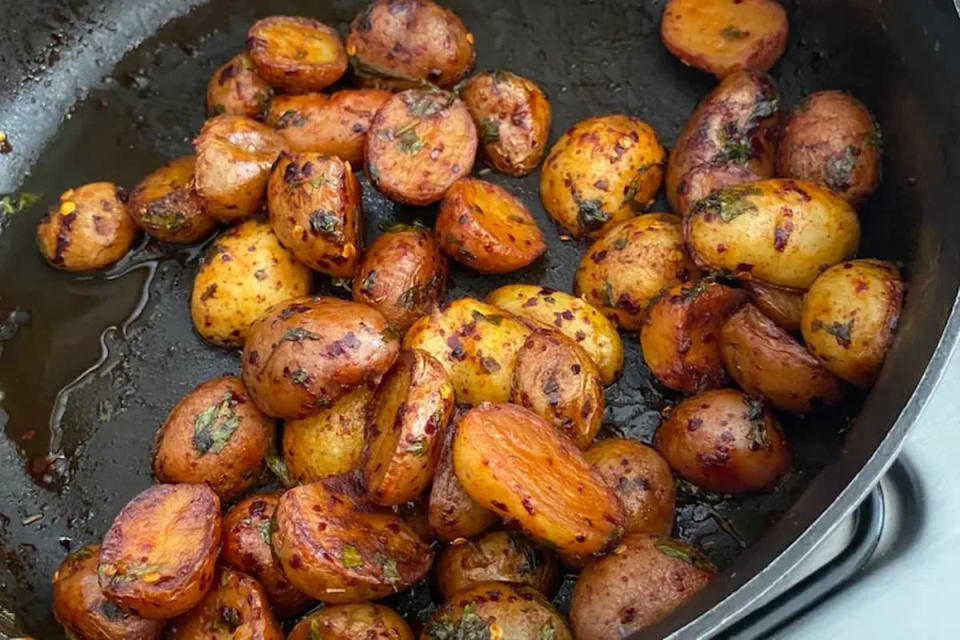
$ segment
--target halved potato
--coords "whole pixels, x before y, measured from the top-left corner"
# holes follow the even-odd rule
[[[409,626],[400,615],[388,607],[375,603],[357,603],[324,606],[305,617],[295,626],[287,637],[288,640],[414,640],[415,636]]]
[[[791,333],[799,334],[801,325],[801,317],[804,294],[803,290],[780,287],[756,280],[746,280],[741,283],[752,303],[765,315],[787,331]]]
[[[131,190],[127,204],[130,214],[146,233],[159,240],[172,243],[193,243],[207,237],[218,224],[217,220],[205,212],[203,202],[196,192],[194,181],[195,157],[188,155],[169,162],[147,176]]]
[[[453,444],[458,424],[453,422],[447,429],[430,492],[428,506],[428,518],[430,526],[440,541],[447,542],[461,538],[472,538],[489,528],[499,520],[498,516],[470,497],[456,476],[453,466]]]
[[[262,117],[267,112],[274,90],[257,72],[250,58],[244,51],[233,57],[214,72],[207,85],[207,111],[210,116],[223,114],[238,115],[256,118]]]
[[[321,90],[337,81],[346,70],[348,61],[344,46],[337,31],[333,28],[316,20],[303,17],[271,16],[255,22],[249,30],[246,44],[248,53],[258,73],[267,83],[288,93],[302,93]]]

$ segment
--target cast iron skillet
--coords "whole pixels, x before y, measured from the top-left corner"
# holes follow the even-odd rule
[[[233,0],[179,0],[87,2],[83,0],[7,3],[0,29],[0,123],[14,149],[0,158],[0,190],[40,192],[39,202],[15,215],[0,214],[0,421],[6,435],[0,440],[0,633],[45,638],[63,637],[50,612],[50,576],[68,549],[98,541],[121,506],[148,484],[151,437],[171,406],[192,386],[213,375],[237,370],[237,354],[206,346],[191,330],[187,301],[199,251],[146,244],[108,273],[85,277],[57,273],[43,265],[32,240],[37,218],[62,190],[91,180],[111,180],[130,187],[161,162],[190,151],[189,142],[204,120],[204,86],[212,70],[241,47],[247,27],[257,18],[274,13],[309,14],[344,29],[363,1]],[[811,90],[848,88],[872,107],[884,127],[884,183],[862,214],[864,234],[860,255],[902,261],[909,288],[898,337],[874,391],[825,417],[785,421],[798,460],[796,471],[773,493],[720,502],[682,493],[676,533],[703,549],[725,571],[688,605],[640,637],[703,636],[721,631],[794,566],[865,494],[891,462],[940,374],[960,321],[952,312],[960,279],[960,254],[950,241],[960,236],[954,194],[960,181],[960,24],[950,0],[806,0],[789,5],[791,32],[787,53],[773,71],[788,107]],[[534,79],[547,90],[555,112],[552,140],[574,121],[590,115],[626,111],[651,123],[668,146],[713,79],[681,65],[664,50],[658,37],[662,0],[515,2],[507,0],[445,0],[476,34],[478,69],[509,68]],[[569,289],[583,245],[562,241],[538,204],[536,174],[520,181],[488,173],[484,176],[508,187],[533,209],[549,240],[548,255],[522,273],[485,278],[454,267],[452,296],[477,295],[516,280]],[[633,337],[627,337],[627,374],[609,391],[605,433],[621,432],[649,441],[664,406],[674,399],[650,380]],[[433,210],[393,205],[366,187],[364,201],[368,239],[394,221],[432,220]],[[391,603],[412,616],[425,615],[428,590],[425,585]],[[319,290],[346,296],[323,282]]]

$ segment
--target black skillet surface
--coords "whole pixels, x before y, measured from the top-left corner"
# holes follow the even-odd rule
[[[213,70],[242,47],[247,28],[258,17],[281,13],[310,15],[344,30],[363,1],[213,1],[163,26],[88,88],[36,161],[21,190],[43,193],[37,204],[0,223],[0,335],[0,423],[8,437],[0,439],[0,613],[39,639],[63,637],[50,612],[49,577],[69,549],[99,540],[122,504],[151,483],[149,453],[153,434],[173,404],[195,384],[220,373],[238,371],[237,353],[207,346],[192,332],[187,301],[199,251],[146,244],[108,272],[91,276],[62,275],[43,265],[32,239],[36,220],[66,187],[108,179],[129,187],[162,162],[190,151],[190,140],[204,121],[204,87]],[[554,121],[550,143],[573,122],[591,115],[623,111],[643,118],[669,146],[697,101],[714,84],[710,77],[682,66],[663,49],[658,36],[662,1],[553,3],[450,0],[476,38],[478,69],[509,69],[536,80],[551,97]],[[837,87],[851,90],[876,111],[887,135],[886,183],[862,214],[864,232],[860,255],[903,260],[931,242],[918,223],[934,215],[917,190],[928,182],[946,183],[941,159],[925,153],[927,139],[945,145],[958,134],[952,124],[923,122],[939,105],[924,103],[907,81],[906,34],[885,35],[884,16],[873,3],[860,1],[841,7],[831,2],[798,3],[790,8],[792,30],[787,54],[773,71],[787,107],[812,90]],[[834,414],[804,421],[783,417],[797,458],[795,470],[774,493],[725,500],[683,493],[675,533],[703,549],[722,568],[735,567],[713,590],[714,601],[746,579],[736,558],[780,520],[779,536],[763,538],[764,557],[749,559],[759,569],[787,546],[858,471],[897,416],[933,350],[956,291],[956,271],[939,244],[936,259],[905,265],[924,279],[921,309],[909,298],[900,342],[891,358],[903,369],[880,379],[891,391],[873,412],[878,422],[856,425],[852,446],[844,446],[849,419],[859,411],[859,397]],[[77,39],[137,29],[130,23],[109,21],[126,3],[118,0],[98,8],[76,1],[51,3],[67,15],[58,26],[54,9],[40,19],[31,7],[14,7],[10,22],[21,27],[0,48],[5,66],[0,77],[8,90],[32,73],[30,47],[56,32],[54,46],[38,53],[50,64]],[[506,178],[477,166],[475,172],[520,196],[535,213],[550,245],[545,257],[522,272],[496,277],[480,276],[453,265],[451,297],[477,296],[510,282],[537,283],[570,291],[574,269],[586,245],[561,239],[539,205],[536,173],[523,179]],[[626,335],[626,375],[608,390],[604,434],[627,434],[648,442],[672,396],[650,379],[634,337]],[[417,220],[431,225],[435,209],[392,204],[364,185],[367,242],[392,223]],[[804,493],[805,508],[781,518],[825,467],[835,471],[834,483]],[[424,587],[394,603],[413,617],[421,614],[429,591]],[[45,133],[24,130],[12,137],[15,153],[38,149]],[[347,293],[318,276],[317,291],[346,297]],[[894,31],[914,28],[916,19],[894,26]],[[20,168],[0,158],[0,171]],[[83,22],[81,15],[106,16]]]

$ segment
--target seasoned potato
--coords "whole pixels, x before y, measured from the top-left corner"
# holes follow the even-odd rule
[[[125,194],[110,182],[96,182],[68,190],[61,195],[59,202],[42,217],[38,225],[36,235],[40,253],[47,262],[56,269],[73,272],[96,270],[110,265],[122,258],[128,251],[137,237],[139,230],[127,207]]]
[[[777,174],[783,177],[796,178],[823,183],[855,207],[859,207],[876,190],[881,178],[881,136],[879,127],[865,105],[850,94],[840,91],[821,91],[808,96],[791,112],[782,129],[776,157]]]
[[[803,338],[808,348],[826,368],[839,377],[859,387],[869,387],[875,379],[893,340],[901,310],[904,288],[897,267],[889,262],[867,259],[846,262],[831,268],[818,277],[804,298],[801,325]]]
[[[207,109],[209,115],[231,114],[256,118],[264,115],[269,107],[270,100],[273,96],[273,89],[257,72],[250,57],[243,51],[232,58],[214,72],[207,85]]]
[[[723,386],[728,380],[718,346],[718,334],[725,321],[745,301],[742,291],[709,281],[700,281],[693,285],[677,285],[664,291],[649,307],[640,332],[640,339],[644,361],[657,380],[669,388],[687,393],[694,393],[710,388]]]
[[[458,423],[452,423],[447,429],[430,492],[428,506],[428,517],[430,526],[440,541],[448,542],[460,538],[471,538],[483,532],[499,520],[498,516],[469,496],[456,476],[453,466],[453,445]]]
[[[266,121],[274,126],[287,143],[290,150],[297,152],[312,152],[328,155],[335,155],[351,163],[355,169],[362,167],[366,142],[367,132],[377,111],[393,94],[387,91],[371,90],[342,90],[329,95],[318,93],[278,96],[271,101]]]
[[[302,262],[313,269],[333,277],[348,278],[353,276],[362,248],[362,191],[349,163],[336,156],[326,156],[315,153],[283,153],[272,170],[267,188],[270,223],[281,243]]]
[[[663,618],[690,598],[708,583],[715,571],[711,563],[693,548],[678,540],[654,535],[632,534],[625,537],[616,552],[599,559],[581,573],[574,587],[569,615],[572,630],[577,640],[607,640],[624,637]]]
[[[239,640],[246,638],[261,640],[284,640],[284,635],[271,610],[264,589],[256,579],[245,574],[223,566],[219,571],[213,587],[199,605],[186,614],[172,621],[164,635],[170,640],[193,640],[201,638],[217,638],[226,637]]]
[[[454,386],[458,403],[475,405],[484,402],[505,402],[509,399],[511,383],[519,350],[532,329],[494,307],[471,298],[462,298],[414,323],[403,339],[403,349],[424,349],[444,366]]]
[[[500,186],[478,179],[464,178],[454,183],[444,196],[437,215],[436,228],[437,241],[444,252],[459,262],[481,273],[505,273],[526,267],[546,251],[546,245],[543,236],[533,216],[521,201]]]
[[[613,384],[623,370],[623,345],[615,326],[594,307],[582,299],[560,291],[536,285],[515,284],[498,288],[487,296],[486,302],[542,327],[553,329],[567,336],[584,350],[597,368],[601,381],[605,385]]]
[[[411,89],[395,95],[384,103],[375,116],[368,133],[365,154],[366,173],[372,185],[392,200],[409,204],[424,205],[440,200],[457,179],[470,174],[474,162],[477,144],[477,132],[467,109],[454,93],[444,91]]]
[[[692,204],[719,189],[773,177],[777,127],[779,119],[779,93],[772,79],[762,72],[738,71],[727,76],[701,101],[686,123],[670,153],[665,176],[665,190],[670,207],[681,215],[686,214]]]
[[[328,480],[289,489],[282,497],[276,509],[271,540],[274,552],[291,583],[306,594],[326,602],[360,602],[385,596],[408,587],[421,579],[431,567],[433,551],[395,513],[370,507],[354,493],[359,489]]]
[[[625,115],[616,114],[589,118],[577,123],[565,132],[550,150],[541,172],[540,195],[544,208],[562,230],[576,237],[596,237],[635,215],[636,211],[651,205],[661,183],[666,155],[652,128],[641,120]]]
[[[510,402],[531,410],[551,424],[580,448],[587,447],[601,427],[604,408],[604,393],[596,367],[583,350],[563,334],[547,329],[538,329],[528,336],[519,353],[511,385]]]
[[[300,621],[287,636],[287,640],[356,640],[360,639],[379,640],[414,640],[413,632],[403,618],[390,608],[377,603],[360,603],[354,604],[329,605],[315,611]]]
[[[401,351],[393,367],[383,380],[374,397],[368,422],[368,449],[364,469],[364,476],[367,495],[374,503],[386,506],[403,504],[417,496],[430,484],[442,446],[443,434],[454,412],[454,389],[446,372],[440,363],[428,353],[418,350]]]
[[[448,269],[448,262],[445,256],[441,253],[431,230],[421,227],[400,226],[389,229],[377,238],[365,253],[353,280],[353,301],[367,304],[381,312],[391,325],[401,332],[405,332],[418,318],[436,311],[445,294]]]
[[[734,275],[743,280],[755,278],[774,285],[803,289],[808,287],[821,271],[853,254],[859,242],[860,230],[856,212],[843,200],[828,190],[813,183],[786,179],[770,179],[746,185],[725,188],[696,203],[683,223],[687,246],[694,260],[700,267]]]
[[[643,320],[643,311],[652,299],[664,288],[695,281],[699,278],[699,272],[685,252],[681,219],[673,214],[653,213],[638,216],[613,228],[592,244],[582,258],[575,275],[574,290],[576,294],[605,314],[623,330],[639,330]]]
[[[272,552],[270,541],[270,523],[280,497],[278,493],[251,496],[237,503],[224,515],[221,561],[228,566],[251,575],[259,580],[271,602],[276,615],[282,618],[297,615],[310,606],[312,599],[293,587],[282,571]]]
[[[411,500],[393,507],[394,512],[398,514],[411,529],[426,543],[433,543],[436,539],[436,535],[431,526],[429,520],[429,497],[430,491],[424,491]]]
[[[249,30],[246,44],[248,53],[258,74],[269,84],[288,93],[302,93],[321,90],[337,81],[346,70],[348,61],[344,46],[336,29],[315,20],[303,17],[271,16],[255,22]]]
[[[791,289],[768,284],[758,280],[748,280],[741,283],[751,302],[765,315],[787,331],[793,333],[800,333],[801,316],[804,294],[804,290]]]
[[[453,447],[453,458],[456,475],[469,495],[478,502],[494,510],[528,535],[564,552],[589,554],[603,550],[615,544],[623,532],[625,512],[617,497],[585,459],[576,445],[531,411],[510,404],[496,405],[484,404],[469,411],[460,421]]]
[[[507,71],[480,73],[472,77],[463,87],[460,94],[472,116],[480,137],[482,155],[486,162],[499,172],[515,176],[523,176],[533,170],[539,163],[546,151],[551,121],[551,110],[549,101],[543,91],[531,80]]]
[[[753,305],[747,304],[727,321],[719,333],[719,348],[725,367],[735,382],[747,393],[764,397],[771,407],[779,410],[806,413],[838,404],[845,395],[844,385],[832,374],[801,344]]]
[[[52,609],[55,617],[70,637],[80,640],[159,640],[163,629],[163,621],[144,619],[131,612],[122,609],[104,597],[98,582],[98,561],[100,545],[88,545],[69,554],[53,575]]]
[[[173,409],[156,434],[153,461],[153,471],[159,482],[174,483],[206,483],[225,501],[238,496],[247,491],[257,480],[264,468],[264,458],[275,433],[275,422],[260,413],[249,399],[240,379],[233,375],[225,375],[200,384],[187,394]]]
[[[219,346],[238,347],[243,345],[254,321],[273,305],[288,299],[306,295],[310,290],[312,275],[308,268],[296,260],[292,253],[282,247],[267,221],[253,219],[226,230],[213,241],[202,260],[194,280],[191,297],[191,313],[195,329],[204,339]]]
[[[475,55],[472,36],[455,13],[429,0],[376,0],[359,13],[352,22],[346,41],[346,45],[354,74],[364,85],[393,89],[402,89],[433,84],[442,87],[451,87],[464,78],[473,66]]]
[[[316,296],[289,300],[271,307],[252,327],[244,349],[242,376],[245,385],[257,406],[266,414],[285,419],[305,417],[329,406],[340,397],[355,388],[368,383],[377,383],[393,364],[399,351],[399,342],[380,313],[367,306],[334,298]]]
[[[696,67],[722,78],[738,70],[747,69],[765,71],[773,66],[784,52],[788,33],[788,24],[785,10],[777,1],[769,0],[668,0],[665,7],[661,27],[662,40],[667,49],[685,64]]]
[[[678,403],[655,434],[655,446],[679,475],[701,488],[723,494],[734,494],[769,489],[790,469],[792,458],[787,442],[776,420],[761,400],[731,389],[718,389],[703,392]]]
[[[120,512],[105,535],[100,552],[98,571],[100,587],[107,599],[148,619],[166,619],[180,615],[199,603],[213,583],[215,564],[221,536],[220,500],[206,484],[161,484],[154,485],[135,496]]]
[[[187,244],[196,242],[208,236],[217,225],[217,220],[205,212],[203,202],[196,192],[194,181],[195,157],[188,155],[169,162],[145,177],[130,193],[128,201],[129,213],[145,232],[161,241]]]

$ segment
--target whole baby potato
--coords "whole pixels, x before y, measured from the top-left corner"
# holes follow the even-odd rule
[[[246,44],[248,54],[257,72],[267,83],[288,93],[302,93],[321,90],[337,81],[346,70],[348,61],[344,46],[336,29],[318,21],[305,17],[271,16],[259,20],[250,27]]]
[[[311,613],[300,621],[292,630],[286,640],[414,640],[415,636],[409,626],[400,615],[388,607],[377,603],[358,603],[352,604],[327,605]]]
[[[207,85],[207,111],[210,116],[225,114],[245,116],[255,118],[263,116],[267,110],[274,92],[271,86],[259,76],[250,58],[245,51],[233,57],[214,72]]]
[[[131,190],[127,204],[130,214],[146,233],[159,240],[179,244],[194,243],[207,237],[217,226],[217,220],[205,212],[203,202],[195,190],[195,157],[191,155],[179,158],[160,167],[146,177]]]

